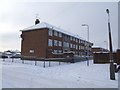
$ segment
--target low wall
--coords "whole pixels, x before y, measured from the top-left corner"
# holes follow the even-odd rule
[[[93,57],[95,65],[96,64],[101,64],[110,63],[109,53],[94,53]],[[119,66],[120,64],[120,50],[118,50],[114,53],[113,54],[113,58],[114,62],[118,64]]]

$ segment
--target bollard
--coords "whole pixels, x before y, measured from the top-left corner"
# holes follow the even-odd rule
[[[37,65],[37,61],[35,61],[35,67]]]
[[[24,60],[22,60],[23,65],[24,64]]]
[[[43,67],[45,68],[45,61],[44,59],[44,63]]]
[[[50,60],[49,62],[49,68],[50,66]]]
[[[59,60],[59,65],[61,65],[61,62]]]

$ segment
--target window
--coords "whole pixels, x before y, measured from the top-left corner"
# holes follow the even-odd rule
[[[59,37],[62,37],[62,33],[59,32]]]
[[[73,44],[73,48],[75,48],[75,44]]]
[[[58,46],[58,41],[56,40],[54,40],[54,46]]]
[[[79,43],[81,43],[81,40],[79,40]]]
[[[29,53],[34,53],[34,51],[35,50],[31,49],[30,48]]]
[[[73,48],[73,44],[70,44],[70,48]]]
[[[78,49],[78,45],[76,45],[76,49]]]
[[[49,39],[48,42],[48,46],[52,46],[52,39]]]
[[[72,37],[70,37],[70,40],[72,40]]]
[[[59,46],[62,46],[62,41],[59,41]]]
[[[53,31],[51,30],[49,30],[49,36],[53,36]]]
[[[67,35],[65,35],[64,40],[67,41],[69,40]]]
[[[68,42],[64,42],[64,45],[62,46],[69,48],[69,43]]]
[[[79,51],[81,48],[79,44],[79,46]]]
[[[73,41],[75,41],[75,38],[73,36]]]
[[[83,43],[83,41],[81,40],[82,45]]]
[[[69,43],[67,43],[67,47],[69,48]]]
[[[76,43],[78,41],[76,37]]]
[[[54,31],[54,36],[58,36],[58,32],[56,31]]]
[[[84,49],[84,46],[81,46],[81,49]]]

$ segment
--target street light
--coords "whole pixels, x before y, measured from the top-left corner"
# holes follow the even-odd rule
[[[88,30],[87,35],[87,40],[89,43],[89,25],[85,24],[82,24],[82,26],[86,26],[87,28],[87,32]],[[86,57],[87,61],[87,66],[89,66],[89,58],[88,60],[89,52],[89,45],[87,43],[87,59]]]
[[[110,18],[109,9],[106,9],[106,11],[108,15],[108,24],[109,38],[109,43],[110,55],[109,53],[110,57],[110,78],[111,80],[115,80],[115,70],[113,57],[112,44],[111,32],[110,23]]]

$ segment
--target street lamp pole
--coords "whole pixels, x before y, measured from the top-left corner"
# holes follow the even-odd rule
[[[87,26],[87,40],[89,43],[89,25],[85,24],[82,24],[82,26]],[[87,66],[89,66],[89,58],[88,60],[89,52],[89,45],[87,43],[87,59],[86,57],[87,61]]]
[[[110,18],[109,9],[106,9],[106,11],[108,15],[108,23],[109,37],[109,45],[110,53],[109,51],[110,55],[109,53],[110,57],[110,78],[111,80],[115,80],[115,70],[113,57],[112,44],[111,32],[110,23]]]

